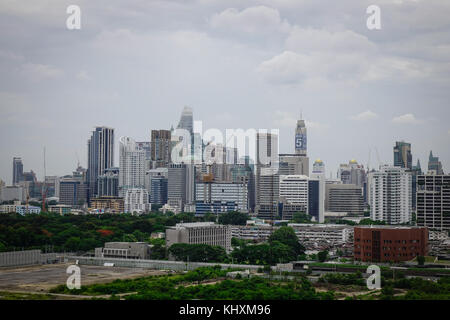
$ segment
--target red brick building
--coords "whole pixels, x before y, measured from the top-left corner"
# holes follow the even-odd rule
[[[359,261],[380,262],[394,262],[411,260],[417,256],[425,256],[428,252],[428,229],[424,227],[388,226],[360,226],[354,228],[354,259]]]

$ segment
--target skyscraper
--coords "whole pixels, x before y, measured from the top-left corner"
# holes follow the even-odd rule
[[[182,211],[183,211],[186,204],[193,204],[195,200],[195,166],[192,164],[186,164],[183,163],[179,164],[170,164],[168,170],[168,204],[171,206],[176,207]]]
[[[19,184],[19,182],[23,180],[23,166],[22,159],[18,157],[14,157],[13,160],[13,179],[12,184],[15,185]]]
[[[326,172],[325,170],[325,166],[322,160],[318,159],[314,162],[311,176],[311,180],[317,180],[317,187],[315,189],[318,194],[318,203],[316,213],[317,211],[316,221],[320,223],[324,223],[325,198],[325,176]],[[314,184],[310,184],[311,192],[316,193],[313,190]]]
[[[193,113],[192,108],[185,106],[182,112],[181,117],[179,123],[177,127],[179,129],[184,129],[188,131],[191,135],[192,138],[193,136]]]
[[[305,124],[305,120],[301,119],[297,121],[297,125],[295,133],[295,153],[304,156],[308,155],[307,154],[307,130]]]
[[[428,171],[430,172],[434,172],[435,174],[442,175],[444,174],[440,160],[439,162],[439,157],[434,157],[431,150],[430,152],[428,166]]]
[[[98,188],[98,177],[104,174],[105,169],[114,167],[114,129],[105,127],[96,127],[88,141],[88,168],[87,173],[88,179],[88,200],[96,196],[97,196]]]
[[[279,182],[278,165],[278,137],[276,134],[268,133],[257,133],[256,150],[257,148],[256,175],[256,206],[255,210],[260,218],[273,219],[278,216]]]
[[[167,130],[151,130],[151,153],[152,167],[153,169],[161,167],[167,167],[171,160],[171,131]]]
[[[394,166],[399,167],[410,169],[412,169],[412,158],[411,149],[411,145],[412,144],[401,141],[403,142],[396,142],[396,144],[393,149],[394,159]]]
[[[145,150],[140,148],[136,142],[131,137],[120,137],[119,170],[119,196],[124,197],[127,189],[138,188],[145,188]]]
[[[407,172],[405,168],[385,165],[380,168],[380,171],[374,171],[369,173],[368,183],[369,193],[368,191],[370,210],[370,216],[372,220],[379,221],[384,221],[389,224],[409,223],[411,221],[412,199],[412,182],[411,173]]]

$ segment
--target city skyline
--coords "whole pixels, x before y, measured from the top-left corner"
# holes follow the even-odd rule
[[[115,137],[129,136],[138,141],[150,141],[151,130],[176,128],[183,105],[194,109],[194,118],[203,120],[206,128],[280,128],[280,153],[293,153],[294,127],[302,111],[308,130],[308,154],[311,160],[321,158],[326,164],[328,178],[331,170],[335,177],[340,164],[353,159],[366,166],[371,147],[371,167],[379,167],[375,147],[382,163],[392,163],[392,148],[395,142],[404,140],[412,145],[413,164],[419,159],[425,169],[430,150],[439,157],[445,170],[450,167],[449,94],[449,81],[447,44],[450,36],[446,13],[450,4],[434,1],[404,1],[396,3],[381,0],[382,30],[370,31],[366,27],[368,1],[319,4],[312,1],[215,1],[208,5],[195,1],[142,2],[129,0],[126,9],[119,5],[105,12],[106,2],[79,1],[83,15],[81,31],[68,31],[65,26],[67,1],[51,1],[30,7],[20,1],[14,5],[8,2],[0,4],[0,85],[0,107],[1,139],[0,178],[8,184],[12,181],[11,158],[21,156],[25,171],[34,170],[41,181],[43,174],[43,147],[47,154],[47,174],[61,176],[72,172],[78,161],[87,168],[86,141],[91,130],[98,125],[116,128]],[[116,143],[114,163],[118,163],[118,143]]]

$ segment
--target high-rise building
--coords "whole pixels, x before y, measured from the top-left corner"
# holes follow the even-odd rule
[[[357,160],[351,159],[348,164],[341,164],[339,168],[338,175],[339,179],[341,180],[343,184],[352,184],[357,186],[363,188],[364,184],[366,180],[366,173],[363,165],[359,165]]]
[[[193,204],[195,200],[195,166],[191,164],[186,164],[182,163],[180,164],[170,164],[168,170],[168,204],[173,207],[175,207],[183,211],[186,204]]]
[[[412,169],[412,158],[411,149],[411,145],[412,144],[401,141],[403,142],[396,142],[396,144],[393,148],[394,160],[394,166],[410,169]]]
[[[72,177],[63,177],[60,181],[60,191],[59,204],[66,205],[74,207],[81,207],[86,203],[87,199],[88,190],[87,189],[87,184],[78,178]]]
[[[23,166],[22,159],[18,157],[14,157],[13,160],[13,178],[12,185],[16,185],[23,180]]]
[[[106,169],[105,170],[103,175],[99,176],[98,180],[98,191],[97,193],[99,197],[103,197],[107,196],[112,197],[119,197],[119,168],[114,167]]]
[[[430,151],[428,166],[428,170],[430,173],[434,173],[433,172],[438,175],[443,175],[444,173],[443,171],[441,162],[439,161],[439,157],[434,157],[432,151]]]
[[[268,219],[275,219],[278,215],[279,180],[278,167],[278,135],[270,133],[257,133],[256,150],[257,148],[256,175],[256,205],[255,210],[258,215],[258,217]]]
[[[163,205],[167,203],[168,199],[168,180],[166,177],[159,175],[161,176],[156,176],[151,178],[151,184],[150,188],[151,190],[150,197],[150,201],[152,204]]]
[[[309,176],[309,157],[299,154],[279,154],[279,175],[302,175]]]
[[[129,137],[121,137],[120,140],[119,163],[120,161],[119,176],[119,196],[125,196],[126,190],[130,188],[145,188],[145,150],[139,148],[139,147],[133,139]]]
[[[309,213],[309,178],[305,175],[280,175],[279,180],[279,201],[281,205],[281,218],[289,220],[292,219],[293,215],[298,212]]]
[[[185,106],[182,112],[179,123],[177,127],[179,129],[183,129],[187,130],[193,137],[193,113],[192,108]]]
[[[417,226],[425,226],[431,229],[444,230],[450,230],[450,175],[419,175],[417,178]]]
[[[214,208],[214,204],[218,204],[218,208],[224,211],[219,211],[219,212],[235,210],[242,212],[248,212],[249,210],[248,188],[245,182],[241,183],[225,182],[211,183],[201,182],[196,184],[196,214],[204,214],[200,210],[201,205],[205,203],[210,204]],[[208,211],[212,213],[217,211]]]
[[[351,184],[339,184],[326,184],[325,205],[325,210],[331,212],[344,212],[351,216],[359,216],[363,215],[364,211],[364,201],[361,188],[355,185]]]
[[[368,178],[370,214],[372,220],[379,221],[384,221],[389,224],[394,224],[409,223],[412,217],[411,213],[412,209],[412,184],[411,173],[404,168],[386,165],[384,165],[377,171],[370,172]]]
[[[172,144],[171,139],[171,131],[167,130],[151,130],[151,154],[152,168],[167,167],[171,160],[171,153],[172,147],[171,149]]]
[[[145,151],[145,170],[149,170],[152,168],[151,153],[151,142],[145,141],[143,142],[136,142],[138,148]]]
[[[88,199],[97,196],[98,188],[98,177],[104,174],[105,169],[114,167],[114,129],[105,127],[96,127],[88,141],[88,167],[87,172],[88,194]]]
[[[318,159],[314,162],[312,172],[310,176],[312,180],[317,180],[317,187],[314,183],[310,185],[311,191],[313,194],[318,193],[317,216],[317,222],[324,223],[325,199],[325,188],[326,180],[325,176],[326,172],[325,170],[325,166],[322,160]]]
[[[307,153],[307,130],[305,125],[305,121],[301,119],[297,121],[297,124],[295,134],[295,153],[299,155],[304,156],[306,157]]]
[[[143,188],[127,188],[124,195],[124,211],[127,213],[135,213],[139,214],[150,211],[149,196],[147,190]]]

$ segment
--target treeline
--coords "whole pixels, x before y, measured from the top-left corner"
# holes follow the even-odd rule
[[[166,227],[182,222],[216,221],[216,215],[209,214],[204,217],[197,217],[192,213],[181,213],[176,215],[171,213],[164,214],[160,213],[154,213],[138,216],[127,214],[77,215],[62,215],[47,213],[22,215],[12,213],[8,214],[0,214],[0,252],[5,251],[37,249],[59,252],[69,251],[74,252],[83,252],[92,250],[98,247],[102,247],[105,242],[116,241],[149,241],[152,232],[165,232]],[[245,224],[248,218],[246,214],[234,212],[219,215],[219,223],[226,224]],[[155,248],[157,252],[155,258],[164,256],[161,244]]]

